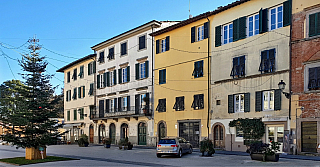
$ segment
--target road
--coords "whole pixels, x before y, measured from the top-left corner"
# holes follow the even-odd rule
[[[120,150],[116,147],[112,147],[108,150],[102,146],[78,147],[77,145],[55,145],[47,147],[47,155],[61,156],[66,157],[76,158],[81,160],[66,161],[45,163],[29,165],[27,166],[73,166],[77,167],[82,166],[316,166],[320,167],[320,161],[303,160],[280,158],[279,162],[263,162],[251,160],[249,156],[216,154],[212,157],[200,157],[201,153],[195,152],[185,155],[181,158],[176,158],[171,156],[167,156],[162,158],[157,158],[154,149],[145,149],[135,148],[132,150]],[[15,147],[0,145],[0,158],[21,157],[25,155],[24,149],[15,149]],[[5,167],[14,166],[8,164],[0,163],[0,167]]]

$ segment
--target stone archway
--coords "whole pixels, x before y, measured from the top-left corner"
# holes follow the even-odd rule
[[[212,127],[213,141],[215,149],[216,148],[225,148],[225,128],[223,124],[218,122],[219,123],[215,123]]]
[[[104,124],[100,124],[99,127],[99,132],[98,130],[99,134],[99,143],[102,143],[102,139],[107,136],[106,135],[105,133],[106,133],[105,129],[105,125]]]

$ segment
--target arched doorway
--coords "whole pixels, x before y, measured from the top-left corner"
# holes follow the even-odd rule
[[[121,126],[121,131],[120,138],[123,139],[127,137],[128,137],[128,125],[125,123],[124,122]]]
[[[116,132],[115,125],[114,123],[111,123],[109,127],[109,138],[111,139],[111,143],[114,144],[115,144],[115,136]]]
[[[102,139],[106,136],[105,131],[105,125],[104,124],[100,124],[99,127],[99,143],[102,143]]]
[[[93,125],[90,125],[89,128],[89,142],[92,143],[94,142],[94,129]]]
[[[213,132],[214,136],[214,147],[217,148],[223,148],[225,147],[224,136],[225,132],[224,131],[224,126],[222,124],[218,124],[216,125],[215,125],[213,129],[214,133]]]
[[[159,140],[165,137],[166,137],[166,129],[165,124],[166,123],[163,122],[159,123],[158,128],[158,136]]]
[[[138,145],[146,145],[146,124],[142,122],[140,122],[138,126]]]

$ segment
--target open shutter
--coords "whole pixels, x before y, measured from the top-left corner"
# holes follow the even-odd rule
[[[170,36],[167,36],[166,39],[166,43],[165,46],[166,44],[165,48],[166,46],[166,51],[169,51],[170,47]]]
[[[195,27],[192,27],[191,30],[191,43],[194,43],[195,41]]]
[[[191,108],[195,109],[195,108],[197,105],[196,104],[198,100],[198,95],[194,95],[193,98],[194,96],[193,102],[191,106]]]
[[[319,13],[317,13],[309,15],[309,37],[311,37],[317,35],[316,28],[316,22],[318,14]]]
[[[281,95],[282,91],[280,89],[276,89],[278,90],[275,90],[275,94],[274,97],[275,95],[274,100],[274,110],[281,110]]]
[[[117,106],[117,98],[114,98],[114,111],[117,112],[118,111]]]
[[[81,87],[78,87],[78,97],[80,100],[81,96]]]
[[[127,79],[127,82],[130,82],[130,66],[125,67],[127,68],[127,77],[126,75]]]
[[[122,82],[122,69],[118,69],[118,76],[119,84],[123,83]]]
[[[66,96],[66,101],[69,101],[68,95],[69,95],[67,90],[65,94]]]
[[[246,37],[246,16],[239,18],[239,24],[238,31],[239,37],[238,35],[238,40],[243,39],[247,38]]]
[[[259,33],[261,34],[268,31],[268,9],[260,9],[259,14]]]
[[[136,79],[137,81],[139,78],[139,63],[136,63],[135,65],[135,69],[136,73],[135,71]]]
[[[233,21],[233,40],[234,42],[238,40],[239,40],[239,19],[237,19]]]
[[[106,72],[107,83],[107,87],[110,87],[110,72]]]
[[[97,75],[97,89],[101,88],[100,87],[100,75]]]
[[[122,101],[121,97],[118,97],[118,111],[122,111]]]
[[[262,111],[262,97],[263,99],[262,95],[262,91],[258,91],[256,92],[255,103],[255,111],[260,112],[258,111]]]
[[[110,101],[109,99],[106,99],[106,113],[109,113],[109,109]]]
[[[82,94],[83,92],[83,99],[85,96],[85,86],[83,86],[82,89],[83,89]]]
[[[209,22],[205,22],[207,23],[204,23],[204,39],[209,38],[209,29],[210,31],[209,27],[210,29]]]
[[[114,85],[118,84],[117,83],[117,79],[116,81],[117,75],[116,74],[116,70],[114,70]]]
[[[150,106],[149,107],[150,103],[150,96],[149,93],[146,93],[146,98],[148,98],[149,99],[146,103],[147,114],[148,112],[149,114],[149,110]]]
[[[130,96],[127,96],[127,111],[131,111],[130,108],[131,108],[130,105]]]
[[[250,112],[250,93],[245,93],[244,96],[244,112]]]
[[[140,95],[138,94],[136,95],[135,96],[135,114],[139,114],[140,112],[139,113],[140,105]]]
[[[160,41],[158,40],[156,40],[156,54],[158,54],[160,49]]]
[[[228,95],[228,113],[234,113],[234,95]]]
[[[288,0],[284,2],[283,5],[283,25],[284,27],[290,25],[291,23],[292,7],[292,0]]]
[[[149,61],[146,61],[145,64],[145,73],[147,79],[149,76]]]
[[[221,46],[221,25],[216,27],[215,28],[215,47]]]
[[[93,64],[93,73],[96,73],[96,61],[94,61]]]
[[[103,82],[103,86],[106,87],[107,81],[106,77],[107,79],[107,73],[105,73],[103,74],[104,78],[103,76],[104,81]]]
[[[91,67],[91,63],[89,63],[88,66],[88,75],[91,75],[90,69]]]

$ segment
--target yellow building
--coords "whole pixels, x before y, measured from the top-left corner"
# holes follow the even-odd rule
[[[209,21],[212,14],[210,11],[158,31],[151,34],[155,39],[155,46],[154,83],[154,129],[157,139],[167,136],[177,136],[182,137],[191,142],[194,147],[199,147],[199,142],[204,138],[208,136],[209,123],[208,118],[208,113],[209,109],[208,102],[208,81],[209,77],[208,68],[208,61],[210,25]]]

